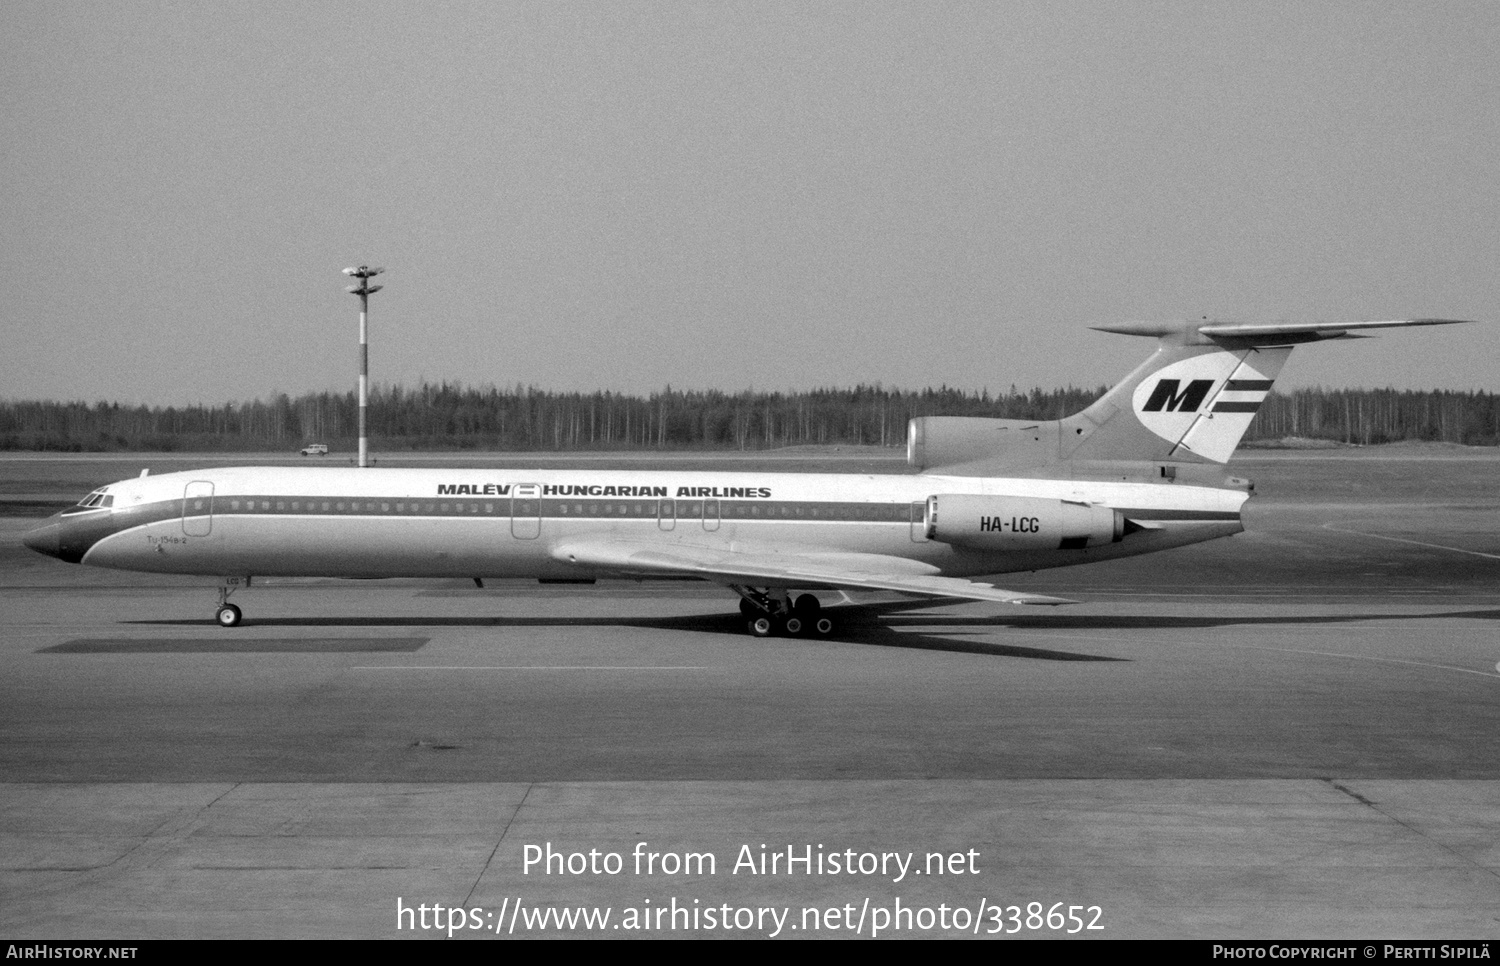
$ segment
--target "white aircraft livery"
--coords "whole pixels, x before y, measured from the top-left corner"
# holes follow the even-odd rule
[[[907,453],[917,475],[878,475],[638,471],[328,468],[225,468],[140,477],[105,486],[23,536],[27,547],[69,562],[139,571],[219,577],[218,623],[228,628],[241,623],[242,611],[227,598],[257,576],[526,578],[586,582],[601,578],[698,577],[736,591],[752,635],[835,633],[834,609],[823,609],[816,592],[895,591],[906,595],[1051,605],[1071,600],[1003,590],[975,577],[1116,559],[1240,533],[1251,483],[1224,475],[1226,464],[1295,344],[1353,337],[1350,331],[1453,323],[1458,320],[1418,319],[1337,323],[1129,323],[1099,327],[1102,331],[1158,338],[1157,352],[1102,398],[1075,416],[1053,421],[928,416],[911,420]]]

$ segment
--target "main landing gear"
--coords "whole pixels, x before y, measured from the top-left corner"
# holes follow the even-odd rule
[[[837,626],[832,618],[822,613],[818,598],[810,594],[802,594],[792,601],[785,588],[767,588],[763,590],[735,584],[732,588],[741,595],[740,611],[747,621],[747,629],[752,636],[763,638],[775,636],[805,636],[830,637]]]
[[[234,627],[240,624],[243,616],[240,608],[233,604],[228,603],[228,599],[233,592],[241,586],[248,587],[252,579],[248,576],[242,578],[236,577],[224,578],[219,588],[219,602],[215,617],[218,624],[223,627]]]

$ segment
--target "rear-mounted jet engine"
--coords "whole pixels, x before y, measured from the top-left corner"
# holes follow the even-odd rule
[[[1031,497],[943,494],[928,497],[925,515],[926,534],[929,539],[968,549],[998,551],[1081,549],[1120,541],[1126,533],[1135,529],[1119,511],[1104,506]]]

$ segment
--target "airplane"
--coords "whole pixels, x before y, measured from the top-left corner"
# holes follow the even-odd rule
[[[1073,604],[1066,598],[1006,590],[973,578],[1131,557],[1242,532],[1241,511],[1254,485],[1223,470],[1295,345],[1360,336],[1354,331],[1459,323],[1445,319],[1343,322],[1134,322],[1094,326],[1100,331],[1158,339],[1155,353],[1096,402],[1071,417],[1050,421],[930,416],[910,420],[907,456],[917,475],[747,473],[549,469],[226,468],[141,476],[102,487],[22,536],[27,548],[73,563],[128,570],[219,577],[218,624],[234,628],[243,614],[228,598],[256,577],[437,578],[520,578],[588,584],[600,578],[698,578],[736,592],[750,634],[827,637],[836,633],[835,608],[823,609],[818,592],[893,591],[913,599],[974,600],[1030,605]]]

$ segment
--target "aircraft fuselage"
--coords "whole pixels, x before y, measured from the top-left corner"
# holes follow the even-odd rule
[[[631,575],[617,568],[589,569],[559,551],[572,541],[626,539],[633,544],[792,555],[816,551],[906,558],[929,573],[960,577],[1056,567],[1138,554],[1239,533],[1245,490],[1169,484],[940,476],[477,469],[217,468],[145,477],[111,484],[97,506],[65,510],[25,537],[28,546],[70,561],[128,570],[220,576],[469,577],[567,579]],[[1035,505],[1105,506],[1137,525],[1125,538],[1064,546],[1045,532],[1051,521],[1030,511]],[[959,546],[932,537],[930,498],[936,495],[979,497],[972,528],[1003,547]]]

